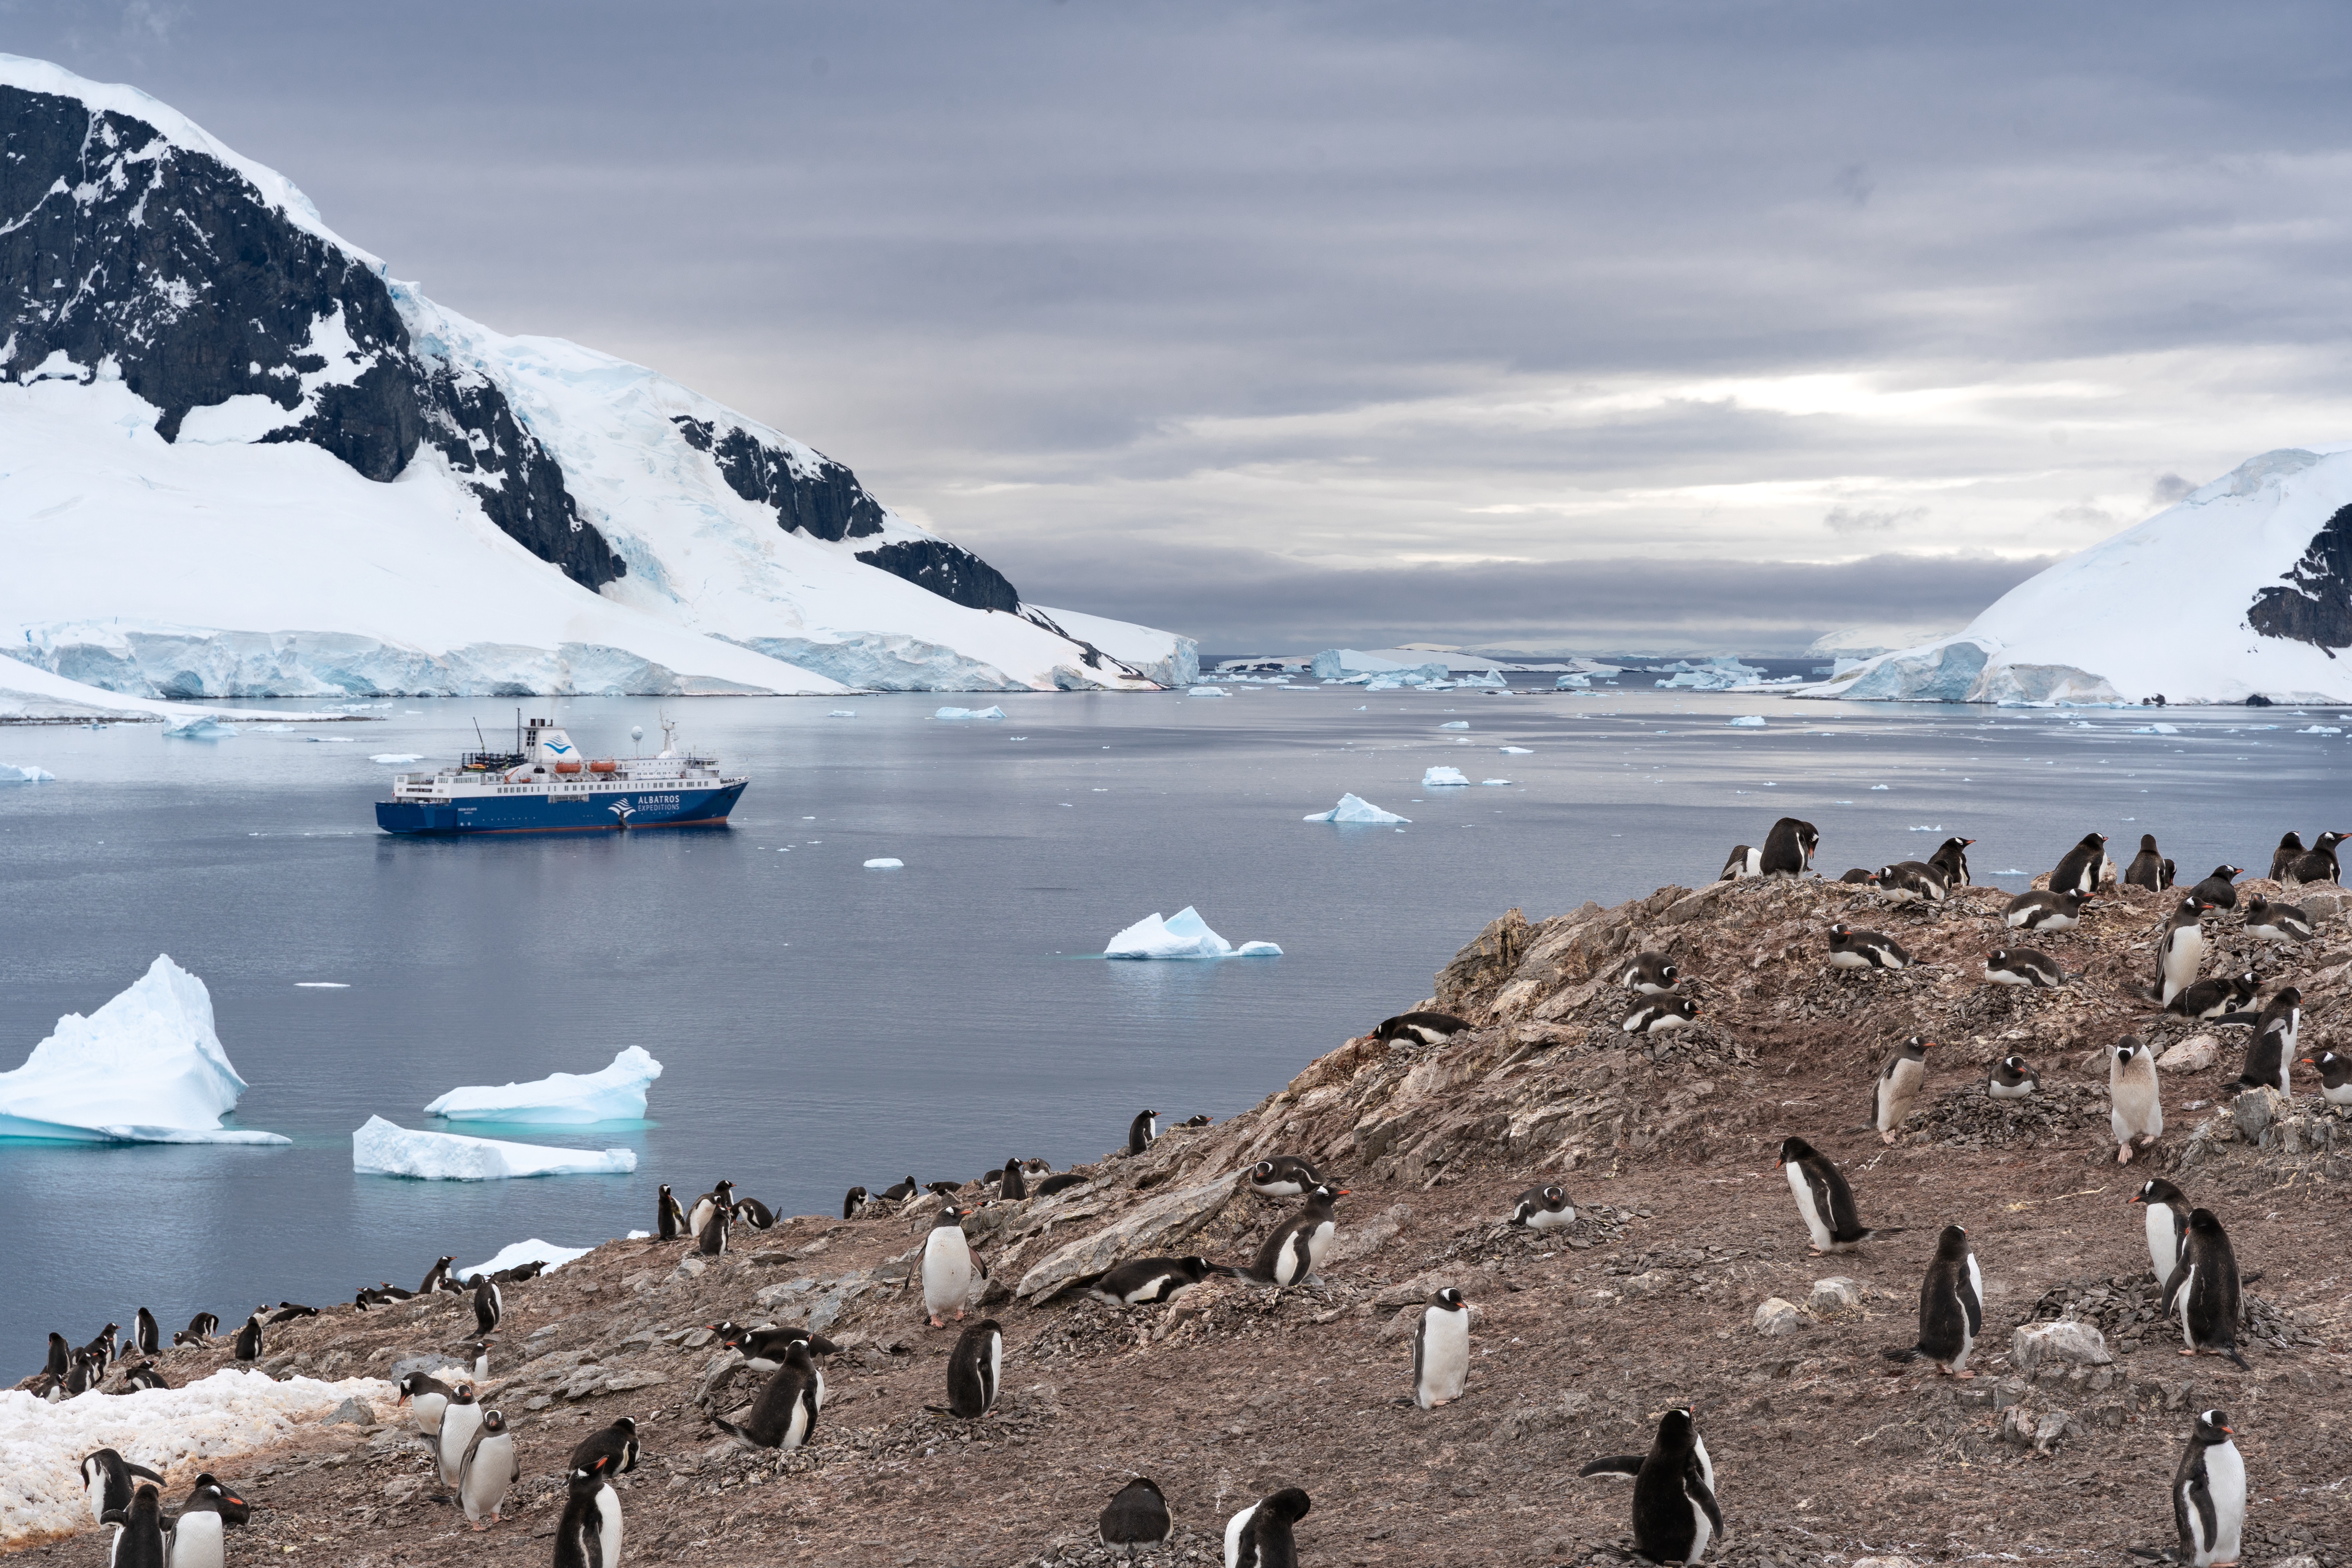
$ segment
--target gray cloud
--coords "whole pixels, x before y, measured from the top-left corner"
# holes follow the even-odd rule
[[[1822,524],[1834,533],[1887,532],[1900,524],[1924,520],[1928,513],[1925,507],[1881,509],[1837,507],[1823,516]]]
[[[2164,473],[2154,480],[2148,491],[2147,505],[2153,510],[2160,510],[2177,503],[2194,491],[2198,486],[2176,473]]]

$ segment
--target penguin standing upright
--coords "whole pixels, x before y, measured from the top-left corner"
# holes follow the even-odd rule
[[[1791,817],[1781,817],[1770,827],[1758,859],[1761,875],[1768,877],[1797,877],[1809,873],[1820,839],[1818,829],[1811,824]]]
[[[499,1521],[507,1496],[520,1473],[511,1437],[501,1412],[488,1411],[460,1459],[456,1485],[462,1511],[475,1531],[486,1530]]]
[[[576,1470],[592,1468],[599,1458],[605,1459],[604,1473],[612,1477],[635,1470],[640,1451],[635,1418],[623,1415],[603,1429],[583,1439],[570,1454],[567,1468]]]
[[[1029,1195],[1022,1163],[1017,1158],[1006,1161],[1000,1177],[998,1196],[1001,1201],[1024,1200]]]
[[[225,1495],[217,1482],[200,1482],[169,1529],[168,1559],[171,1568],[226,1568],[225,1529],[227,1521],[219,1507]]]
[[[1139,1476],[1128,1482],[1105,1507],[1098,1518],[1098,1536],[1103,1545],[1127,1548],[1130,1561],[1137,1546],[1162,1544],[1172,1537],[1173,1519],[1160,1489],[1150,1479]]]
[[[1942,871],[1948,886],[1969,886],[1971,881],[1966,850],[1978,840],[1956,837],[1946,840],[1929,858],[1928,863]]]
[[[740,1425],[714,1415],[710,1423],[746,1447],[793,1449],[807,1444],[821,1408],[818,1392],[820,1379],[806,1342],[795,1342],[786,1348],[784,1358],[754,1401],[743,1422]]]
[[[942,1206],[926,1237],[919,1268],[926,1310],[932,1328],[945,1327],[945,1314],[950,1311],[960,1321],[977,1275],[973,1256],[960,1222],[971,1212],[950,1202]]]
[[[161,1345],[159,1327],[153,1315],[148,1308],[142,1306],[136,1310],[133,1329],[133,1344],[139,1353],[151,1356],[160,1353]]]
[[[731,1214],[734,1198],[734,1184],[730,1180],[721,1179],[712,1190],[698,1197],[688,1209],[688,1233],[698,1238],[715,1215]]]
[[[1515,1226],[1542,1230],[1574,1225],[1576,1211],[1564,1188],[1557,1184],[1546,1184],[1529,1188],[1517,1196],[1508,1223]]]
[[[263,1350],[263,1332],[260,1314],[257,1309],[236,1335],[234,1346],[235,1359],[240,1362],[252,1362],[259,1359]]]
[[[2192,889],[2192,895],[2219,909],[2235,909],[2237,901],[2237,892],[2232,879],[2243,873],[2243,868],[2223,863]]]
[[[2160,1088],[2152,1050],[2136,1037],[2126,1037],[2116,1048],[2110,1067],[2111,1130],[2118,1144],[2117,1163],[2129,1163],[2138,1144],[2153,1142],[2161,1135],[2164,1124]]]
[[[2175,863],[2161,855],[2153,834],[2143,834],[2138,852],[2129,864],[2122,879],[2124,885],[2159,892],[2170,889],[2175,879]]]
[[[1297,1568],[1298,1558],[1292,1527],[1311,1510],[1311,1500],[1303,1489],[1287,1487],[1267,1495],[1229,1519],[1224,1536],[1224,1568]]]
[[[732,1207],[729,1205],[714,1207],[708,1212],[696,1230],[697,1251],[701,1257],[724,1257],[729,1247],[733,1219]]]
[[[448,1282],[449,1269],[454,1261],[454,1255],[440,1257],[428,1271],[415,1294],[419,1295],[428,1295],[445,1287]]]
[[[2175,1185],[2159,1178],[2149,1180],[2126,1202],[2145,1205],[2145,1235],[2153,1275],[2160,1287],[2168,1282],[2180,1258],[2189,1206],[2183,1193]]]
[[[1829,927],[1829,963],[1833,967],[1861,970],[1902,970],[1912,963],[1911,955],[1899,944],[1879,931],[1858,930],[1841,921]]]
[[[2298,857],[2286,868],[2281,880],[2283,886],[2314,883],[2340,883],[2341,874],[2337,853],[2338,847],[2352,836],[2338,832],[2322,832],[2315,841],[2313,847]]]
[[[2285,986],[2265,1004],[2250,1040],[2237,1087],[2241,1088],[2267,1087],[2291,1098],[2290,1064],[2298,1058],[2297,1039],[2301,1016],[2301,993],[2296,986]]]
[[[2162,1308],[2164,1316],[2178,1315],[2182,1325],[2185,1357],[2207,1352],[2223,1355],[2242,1370],[2248,1367],[2235,1344],[2235,1333],[2242,1313],[2241,1278],[2226,1232],[2210,1209],[2196,1208],[2189,1215],[2183,1237],[2180,1258],[2166,1285]]]
[[[618,1568],[623,1542],[623,1516],[618,1495],[608,1482],[608,1463],[601,1458],[587,1468],[572,1469],[568,1478],[566,1506],[558,1524],[553,1556],[554,1568]]]
[[[1915,1105],[1925,1078],[1925,1050],[1934,1043],[1916,1035],[1909,1037],[1891,1054],[1876,1079],[1873,1095],[1872,1125],[1885,1144],[1893,1145],[1903,1122]]]
[[[149,1468],[125,1460],[116,1449],[102,1447],[85,1456],[79,1466],[86,1500],[94,1520],[103,1523],[105,1513],[125,1510],[131,1502],[137,1479],[143,1478],[161,1484],[165,1478]]]
[[[927,1405],[926,1409],[968,1420],[977,1419],[992,1408],[1000,1390],[1003,1355],[1003,1335],[1000,1324],[992,1318],[966,1326],[950,1355],[947,1370],[947,1405]]]
[[[2200,921],[2206,904],[2195,897],[2183,897],[2156,941],[2157,972],[2153,994],[2159,1005],[2168,1005],[2176,994],[2196,982],[2206,945]]]
[[[62,1378],[69,1369],[71,1348],[60,1332],[52,1330],[48,1333],[48,1345],[43,1375],[54,1378]]]
[[[1286,1288],[1300,1284],[1317,1269],[1337,1229],[1333,1205],[1338,1196],[1347,1195],[1349,1189],[1318,1185],[1308,1194],[1304,1206],[1270,1235],[1244,1275],[1257,1281]]]
[[[1579,1471],[1580,1476],[1626,1475],[1633,1476],[1633,1522],[1635,1551],[1655,1563],[1698,1564],[1713,1539],[1724,1533],[1723,1518],[1716,1493],[1712,1464],[1689,1407],[1671,1407],[1663,1414],[1653,1447],[1646,1456],[1616,1456],[1591,1461]]]
[[[1785,1137],[1775,1163],[1783,1170],[1817,1254],[1852,1250],[1860,1242],[1876,1234],[1899,1234],[1898,1227],[1861,1227],[1850,1186],[1835,1164],[1799,1136]]]
[[[1468,1312],[1460,1289],[1449,1286],[1431,1295],[1413,1335],[1413,1397],[1420,1409],[1433,1409],[1463,1396],[1465,1388],[1469,1354]]]
[[[2038,1078],[2033,1074],[2023,1058],[2013,1054],[2000,1058],[1988,1079],[1987,1093],[1992,1099],[2021,1099],[2030,1097],[2039,1089]]]
[[[1131,1156],[1142,1154],[1159,1136],[1157,1122],[1158,1112],[1153,1110],[1146,1110],[1138,1113],[1131,1122],[1129,1132],[1128,1153]]]
[[[395,1385],[399,1390],[395,1405],[412,1406],[418,1431],[421,1435],[437,1439],[443,1415],[455,1389],[423,1372],[414,1371],[404,1375]]]
[[[110,1568],[166,1568],[170,1556],[162,1521],[160,1490],[151,1483],[138,1486],[126,1509],[111,1510],[102,1521],[120,1525],[110,1552]]]
[[[457,1485],[459,1466],[483,1420],[485,1411],[477,1399],[474,1385],[468,1381],[460,1381],[452,1392],[443,1411],[436,1442],[439,1470],[443,1485],[453,1488]]]
[[[109,1364],[118,1357],[116,1340],[120,1326],[110,1321],[94,1339],[82,1348],[86,1353],[95,1358],[101,1366]]]
[[[2294,905],[2267,900],[2259,894],[2249,894],[2245,911],[2245,930],[2248,934],[2263,941],[2297,942],[2310,940],[2315,931],[2314,921],[2305,910]]]
[[[657,1190],[657,1218],[658,1238],[664,1242],[678,1240],[685,1228],[686,1216],[669,1184],[662,1184]]]
[[[186,1330],[183,1331],[188,1342],[200,1344],[218,1331],[219,1321],[217,1315],[210,1312],[200,1312],[193,1316]],[[174,1334],[174,1344],[182,1343],[182,1334]]]
[[[2287,881],[2290,872],[2306,851],[2298,832],[2289,830],[2282,837],[2274,851],[2269,872],[2270,880],[2284,884]]]
[[[497,1329],[502,1317],[503,1308],[502,1293],[495,1279],[488,1274],[478,1274],[473,1279],[473,1303],[478,1334],[488,1335]]]
[[[2049,888],[2052,892],[2068,892],[2086,896],[2095,893],[2103,881],[2113,879],[2114,867],[2105,849],[2106,836],[2091,832],[2068,850],[2050,878]]]
[[[1889,1348],[1882,1352],[1888,1359],[1902,1362],[1927,1359],[1936,1362],[1942,1372],[1963,1380],[1976,1375],[1964,1368],[1974,1342],[1982,1329],[1982,1286],[1980,1271],[1964,1227],[1948,1224],[1939,1234],[1937,1249],[1926,1276],[1920,1300],[1918,1338],[1912,1347]]]
[[[2178,1546],[2175,1550],[2131,1549],[2134,1556],[2174,1562],[2182,1568],[2216,1568],[2239,1562],[2248,1488],[2242,1457],[2232,1442],[2234,1433],[2222,1409],[2213,1408],[2200,1411],[2172,1481],[2172,1499]]]

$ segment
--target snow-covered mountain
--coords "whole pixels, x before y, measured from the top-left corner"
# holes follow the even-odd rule
[[[134,89],[91,83],[47,62],[0,57],[0,474],[7,569],[0,572],[0,653],[109,690],[169,697],[356,694],[829,692],[846,687],[912,689],[1141,689],[1194,679],[1195,645],[1164,631],[1024,605],[1013,584],[977,555],[893,514],[842,464],[648,370],[562,340],[504,336],[442,308],[331,232],[295,186]]]
[[[2043,571],[2011,591],[1956,635],[1874,658],[1802,695],[1838,698],[2022,703],[2137,701],[2160,695],[2168,702],[2241,703],[2257,697],[2282,703],[2352,701],[2352,444],[2265,452],[2146,521]]]

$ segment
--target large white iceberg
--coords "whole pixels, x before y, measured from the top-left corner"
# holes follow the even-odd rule
[[[161,732],[164,737],[187,739],[212,740],[234,737],[238,733],[236,728],[207,716],[197,716],[166,726]]]
[[[565,1174],[632,1173],[637,1165],[635,1152],[625,1148],[588,1151],[533,1145],[445,1133],[405,1130],[375,1115],[352,1135],[353,1169],[356,1173],[444,1180],[485,1180]]]
[[[1303,820],[1309,822],[1327,822],[1343,824],[1385,825],[1409,823],[1412,819],[1384,810],[1351,793],[1346,793],[1333,808],[1327,812],[1308,815]]]
[[[593,1247],[562,1247],[535,1237],[505,1247],[485,1261],[456,1271],[455,1278],[463,1282],[478,1274],[490,1275],[530,1262],[541,1262],[544,1266],[542,1273],[552,1273],[563,1265],[593,1251]]]
[[[647,1089],[664,1069],[641,1046],[623,1049],[606,1068],[591,1074],[556,1073],[539,1080],[496,1087],[462,1087],[447,1092],[425,1107],[425,1113],[452,1121],[560,1125],[641,1119],[646,1115]]]
[[[141,979],[88,1016],[68,1013],[18,1068],[0,1074],[0,1136],[99,1142],[187,1142],[284,1144],[290,1140],[265,1131],[223,1129],[219,1119],[234,1110],[247,1085],[234,1069],[215,1033],[212,1005],[203,982],[161,954]]]
[[[1188,905],[1175,916],[1164,920],[1156,912],[1117,934],[1104,951],[1104,957],[1120,959],[1215,959],[1230,957],[1281,956],[1280,947],[1269,942],[1249,942],[1236,948],[1205,924],[1193,907]]]
[[[1717,656],[1699,666],[1680,659],[1664,668],[1670,674],[1670,679],[1654,682],[1656,687],[1664,689],[1711,690],[1730,689],[1760,685],[1766,673],[1761,668],[1748,666],[1733,656]]]
[[[1430,766],[1425,771],[1421,785],[1425,788],[1461,786],[1468,784],[1466,777],[1460,769],[1449,766]]]

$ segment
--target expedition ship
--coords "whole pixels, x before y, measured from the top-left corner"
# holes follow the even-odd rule
[[[515,751],[466,752],[457,766],[435,772],[394,774],[393,798],[375,806],[380,828],[394,835],[593,831],[723,825],[749,782],[747,776],[725,776],[717,758],[678,751],[665,722],[663,749],[656,757],[584,759],[562,728],[536,718],[519,727]]]

